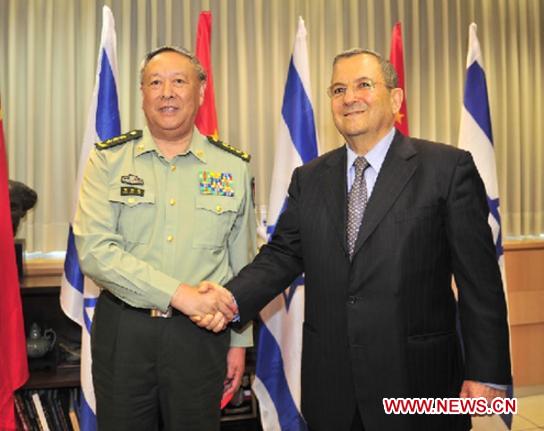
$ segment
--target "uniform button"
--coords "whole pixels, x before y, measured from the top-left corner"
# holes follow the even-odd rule
[[[170,167],[171,171],[175,171],[176,170],[176,166],[175,165],[171,165]]]
[[[204,151],[202,150],[197,150],[196,153],[197,156],[201,158],[202,157],[204,156]]]
[[[169,201],[169,204],[172,206],[176,204],[176,200],[173,198],[172,197]]]
[[[144,149],[144,145],[143,144],[139,144],[137,148],[139,149],[137,150],[143,150]]]
[[[221,213],[222,211],[222,207],[219,205],[216,206],[216,211],[217,213]]]
[[[355,304],[357,302],[357,298],[354,296],[349,296],[348,299],[348,304]]]
[[[174,237],[172,236],[174,235],[168,235],[167,240],[168,242],[172,242]]]
[[[132,204],[133,203],[135,202],[135,199],[131,197],[132,198],[128,198],[128,203]]]

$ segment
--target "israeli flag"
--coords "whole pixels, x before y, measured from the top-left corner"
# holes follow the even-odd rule
[[[268,304],[260,313],[262,323],[259,330],[256,373],[253,389],[259,401],[263,431],[299,431],[308,429],[300,411],[301,389],[301,371],[302,327],[304,316],[304,291],[303,280],[301,276],[285,291]],[[318,146],[312,104],[310,98],[311,92],[306,38],[307,34],[303,19],[299,17],[298,26],[293,53],[289,66],[282,108],[282,113],[277,141],[269,204],[267,232],[270,236],[286,202],[288,188],[293,169],[318,156]]]
[[[477,25],[473,22],[469,27],[469,37],[465,91],[461,119],[458,147],[469,151],[472,155],[480,175],[484,183],[490,212],[488,221],[492,231],[496,250],[496,254],[501,272],[506,297],[506,283],[500,214],[498,185],[489,106],[486,80],[480,46],[477,36]],[[511,429],[512,415],[503,416],[503,420],[507,427],[502,429]],[[507,390],[507,396],[512,396],[512,385]]]
[[[61,286],[60,302],[64,313],[82,327],[81,350],[81,381],[82,393],[79,409],[79,419],[81,431],[96,431],[96,406],[91,371],[90,334],[91,325],[97,298],[100,292],[97,286],[89,279],[84,277],[80,269],[77,252],[75,245],[73,231],[70,224],[65,263]],[[79,162],[76,189],[79,192],[85,167],[91,150],[96,142],[105,140],[120,134],[120,117],[118,105],[118,76],[115,27],[113,15],[109,7],[103,6],[103,24],[97,66],[95,85]],[[72,219],[76,209],[79,195],[75,196],[73,208]]]

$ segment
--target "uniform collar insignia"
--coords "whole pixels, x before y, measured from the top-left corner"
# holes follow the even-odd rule
[[[205,154],[204,150],[200,149],[196,149],[198,150],[191,150],[194,155],[201,161],[205,163],[206,161],[205,156]]]
[[[205,137],[198,132],[198,129],[194,128],[193,134],[191,142],[188,151],[192,153],[199,161],[203,163],[207,163],[207,155],[206,148],[203,143],[207,142]]]

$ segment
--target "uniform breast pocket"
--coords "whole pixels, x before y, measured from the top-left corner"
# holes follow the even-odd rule
[[[117,226],[118,233],[128,242],[145,244],[149,242],[152,234],[154,221],[156,217],[156,213],[155,196],[153,192],[148,190],[143,190],[143,196],[133,195],[125,196],[121,196],[119,186],[109,190],[109,201],[115,205],[119,205],[119,216]]]
[[[241,202],[234,197],[201,195],[196,198],[195,206],[194,233],[193,246],[197,248],[221,248],[225,246],[229,234],[232,229]]]

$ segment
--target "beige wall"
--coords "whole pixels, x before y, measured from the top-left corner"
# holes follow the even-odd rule
[[[72,216],[77,164],[94,81],[102,17],[102,4],[110,4],[115,18],[118,45],[119,93],[123,131],[142,126],[138,78],[138,64],[146,51],[163,43],[194,47],[198,12],[211,8],[213,16],[212,49],[214,79],[220,137],[252,154],[251,168],[256,177],[256,204],[268,203],[274,153],[285,82],[299,14],[306,20],[312,97],[321,151],[326,151],[342,143],[332,121],[326,88],[329,84],[332,58],[340,51],[357,45],[378,50],[388,57],[392,27],[397,20],[402,22],[404,44],[406,91],[411,135],[456,145],[463,94],[469,23],[477,22],[488,86],[501,202],[501,216],[504,236],[537,235],[544,232],[544,143],[542,139],[544,108],[544,2],[540,0],[143,0],[54,0],[0,0],[0,87],[11,177],[26,183],[38,192],[39,202],[20,227],[20,236],[26,239],[27,250],[53,251],[65,248],[68,223]]]

